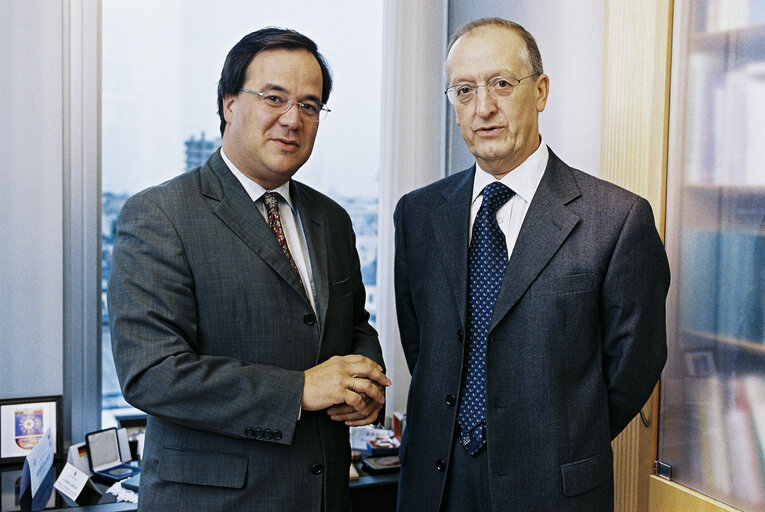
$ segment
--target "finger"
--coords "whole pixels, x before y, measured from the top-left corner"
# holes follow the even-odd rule
[[[364,409],[358,411],[353,407],[347,404],[341,404],[330,407],[327,411],[328,415],[334,420],[342,421],[352,419],[360,419],[367,416],[372,409],[380,409],[381,405],[376,402],[372,399],[362,394],[362,399],[365,405]]]
[[[362,411],[366,404],[365,403],[361,395],[350,390],[351,389],[346,389],[343,398],[344,402],[355,410],[358,411]]]
[[[392,383],[383,372],[382,367],[370,359],[359,355],[350,355],[345,362],[347,363],[344,369],[345,373],[353,377],[363,377],[374,381],[383,386],[388,386]]]
[[[362,418],[345,420],[345,426],[361,426],[368,425],[377,421],[382,405],[375,405],[369,414]]]
[[[377,363],[371,359],[365,356],[358,354],[350,354],[346,356],[343,356],[346,360],[349,363],[356,366],[366,367],[366,370],[363,367],[361,371],[366,371],[376,370],[382,373],[383,368]]]
[[[387,387],[391,385],[391,382],[387,376],[383,373],[381,369],[377,368],[370,368],[366,365],[366,371],[353,372],[353,375],[357,377],[362,377],[375,382],[383,387]]]
[[[355,393],[362,393],[380,404],[385,404],[385,396],[384,392],[378,384],[369,380],[361,378],[357,378],[355,385],[356,385]]]
[[[365,418],[371,413],[366,409],[362,412],[352,410],[348,412],[337,414],[330,415],[330,418],[335,421],[343,422],[360,420]]]
[[[327,414],[331,416],[333,420],[337,418],[334,417],[348,414],[356,412],[354,408],[346,404],[336,405],[331,407],[327,410]]]

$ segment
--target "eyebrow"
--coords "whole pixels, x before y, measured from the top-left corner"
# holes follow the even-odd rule
[[[508,71],[507,72],[503,71],[496,71],[491,73],[490,72],[490,77],[487,81],[491,80],[498,77],[511,78],[517,78],[514,76],[516,73]],[[456,79],[450,84],[453,85],[463,84],[470,83],[478,83],[474,80],[463,78]]]
[[[280,85],[267,83],[263,87],[260,91],[276,91],[286,93],[290,93],[287,89]],[[302,102],[310,100],[310,101],[314,101],[318,103],[322,103],[320,98],[312,94],[310,94],[298,100]]]

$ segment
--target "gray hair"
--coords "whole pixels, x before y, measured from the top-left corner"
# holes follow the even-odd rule
[[[470,32],[481,27],[490,26],[495,26],[504,27],[512,30],[520,36],[524,43],[524,49],[520,56],[522,60],[527,67],[530,74],[543,74],[543,70],[542,59],[536,42],[534,38],[524,27],[517,23],[502,18],[494,17],[482,18],[469,22],[458,29],[451,39],[447,51],[447,55],[457,40]]]

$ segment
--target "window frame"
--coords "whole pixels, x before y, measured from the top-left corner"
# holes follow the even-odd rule
[[[63,13],[62,64],[63,115],[63,186],[64,203],[63,214],[64,252],[64,324],[63,341],[64,439],[69,444],[74,440],[84,439],[85,434],[98,429],[101,421],[100,344],[100,248],[101,189],[100,174],[100,64],[101,5],[100,0],[64,0],[61,5]]]

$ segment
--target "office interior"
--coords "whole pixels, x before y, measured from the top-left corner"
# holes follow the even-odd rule
[[[337,86],[330,103],[339,133],[373,141],[366,166],[373,168],[372,198],[376,214],[374,314],[391,380],[387,412],[405,411],[409,374],[398,342],[392,284],[393,208],[400,195],[472,164],[445,97],[444,57],[449,36],[463,23],[482,16],[502,16],[523,24],[537,39],[551,84],[550,102],[539,118],[543,141],[571,165],[634,191],[650,200],[672,267],[672,283],[667,303],[669,359],[659,386],[640,414],[614,442],[616,511],[765,511],[765,144],[765,3],[761,0],[427,0],[327,1],[320,8],[293,9],[283,1],[284,16],[270,19],[264,2],[181,0],[161,3],[114,0],[0,0],[0,285],[0,403],[32,397],[60,397],[62,450],[113,420],[103,406],[104,381],[103,252],[109,229],[104,198],[114,165],[145,174],[183,172],[183,144],[216,139],[216,130],[191,128],[172,118],[189,103],[206,102],[215,127],[214,88],[226,52],[242,35],[266,25],[279,24],[306,31],[323,49],[322,36],[329,44],[328,60],[342,62],[344,52],[372,67],[358,87],[340,85],[353,79],[353,68],[335,67]],[[138,142],[138,135],[177,140],[177,166],[154,169],[140,149],[117,151],[113,145],[116,137]],[[322,171],[354,140],[335,142],[321,133],[316,145],[328,147],[307,174],[329,188],[334,175]],[[165,83],[146,73],[146,63],[179,69],[177,79]],[[136,41],[154,31],[162,34],[155,48]],[[140,102],[149,115],[132,115],[130,101]],[[135,124],[131,131],[109,132],[123,128],[121,115]],[[251,16],[234,16],[246,4],[255,11]],[[201,77],[205,54],[212,64]],[[199,28],[192,13],[204,13]],[[155,174],[155,184],[173,175]]]

